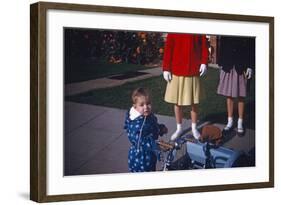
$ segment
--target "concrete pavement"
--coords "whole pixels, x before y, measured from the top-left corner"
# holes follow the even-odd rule
[[[127,157],[127,153],[130,146],[124,129],[123,128],[126,110],[105,107],[101,106],[89,105],[71,102],[65,102],[65,129],[64,147],[65,175],[103,174],[116,173],[124,173],[128,172]],[[232,136],[228,139],[226,141],[223,146],[237,150],[241,150],[247,153],[255,147],[255,131],[247,129],[245,137]],[[158,115],[157,116],[159,123],[163,123],[169,128],[169,133],[162,138],[168,140],[170,135],[174,132],[175,126],[175,121],[174,117]],[[179,158],[184,155],[185,151],[184,149],[178,151],[177,158]],[[190,120],[184,120],[184,127],[190,127]],[[221,128],[224,126],[220,124],[213,124]],[[160,170],[160,164],[156,165]]]

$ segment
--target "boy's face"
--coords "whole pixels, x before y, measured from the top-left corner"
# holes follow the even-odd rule
[[[148,116],[150,113],[151,115],[151,104],[150,100],[144,97],[139,97],[134,105],[134,107],[141,115]]]

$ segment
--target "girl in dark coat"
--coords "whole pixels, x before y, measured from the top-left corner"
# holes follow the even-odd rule
[[[233,117],[234,99],[238,99],[238,115],[237,132],[242,135],[244,134],[243,119],[245,103],[246,91],[247,80],[252,77],[253,70],[255,67],[255,39],[252,37],[240,37],[222,36],[219,41],[219,60],[218,64],[222,69],[220,73],[220,81],[218,86],[217,93],[221,95],[226,96],[228,118],[228,122],[224,130],[227,131],[231,130],[233,127]]]

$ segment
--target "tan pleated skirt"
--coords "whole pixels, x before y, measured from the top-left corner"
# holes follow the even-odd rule
[[[185,106],[199,103],[203,93],[200,84],[200,80],[199,76],[188,77],[180,76],[173,75],[171,81],[167,83],[166,91],[164,100],[169,103]]]

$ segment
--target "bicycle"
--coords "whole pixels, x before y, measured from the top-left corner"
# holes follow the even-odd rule
[[[166,142],[162,140],[156,141],[159,151],[160,156],[159,160],[162,165],[161,170],[166,171],[170,170],[193,169],[206,169],[215,168],[238,167],[243,167],[248,165],[247,158],[246,154],[244,152],[231,149],[222,146],[222,140],[224,137],[220,129],[216,127],[211,125],[203,126],[202,133],[202,137],[198,140],[194,139],[190,134],[179,137],[174,141],[170,141]],[[177,150],[181,149],[184,146],[186,146],[186,155],[184,159],[185,161],[185,167],[182,168],[180,164],[176,164],[174,160]]]
[[[162,170],[165,171],[170,170],[174,170],[179,169],[174,167],[173,168],[172,164],[175,158],[176,152],[177,150],[181,149],[184,144],[188,141],[192,141],[193,136],[191,135],[185,135],[187,136],[182,136],[178,138],[174,141],[164,142],[166,141],[160,140],[156,141],[157,145],[158,144],[160,152],[160,157],[159,161],[163,164],[162,166]]]

